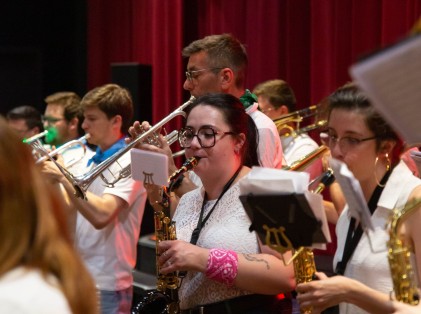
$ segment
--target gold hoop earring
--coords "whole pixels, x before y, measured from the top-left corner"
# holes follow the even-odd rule
[[[374,173],[375,179],[378,186],[381,187],[385,187],[386,184],[381,184],[380,179],[379,181],[376,172],[377,164],[379,159],[378,155],[376,158],[374,168],[375,166]],[[386,168],[386,172],[388,172],[391,168],[391,162],[389,158],[388,153],[385,154],[385,155],[387,163]]]

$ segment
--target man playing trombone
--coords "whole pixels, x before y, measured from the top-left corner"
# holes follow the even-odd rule
[[[74,195],[74,187],[51,162],[44,162],[43,171],[54,180],[63,184],[69,195],[71,203],[77,210],[77,217],[75,239],[75,243],[88,269],[95,280],[100,294],[101,304],[101,313],[130,313],[132,294],[132,270],[135,264],[137,239],[139,234],[146,198],[145,190],[140,182],[136,182],[129,177],[123,178],[110,187],[106,187],[100,177],[96,177],[85,192],[86,200],[78,198]],[[130,94],[126,89],[114,84],[108,84],[92,90],[85,95],[81,103],[85,117],[82,127],[90,135],[88,142],[97,145],[96,153],[87,154],[78,164],[87,173],[117,152],[126,145],[124,139],[133,115],[133,106]],[[130,161],[130,154],[125,154],[103,172],[106,177],[117,176],[123,165],[127,165]]]
[[[292,116],[296,110],[296,99],[293,91],[287,82],[278,79],[264,82],[257,85],[253,92],[257,96],[260,109],[266,115],[273,120],[284,120],[280,125],[276,123],[281,140],[285,161],[289,165],[317,149],[319,146],[306,132],[302,133],[296,129],[296,121],[293,119],[301,119],[300,115]],[[305,170],[310,173],[312,180],[322,173],[321,162],[317,162],[309,167]],[[284,119],[281,117],[288,117]]]

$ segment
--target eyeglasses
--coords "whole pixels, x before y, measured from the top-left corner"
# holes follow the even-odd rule
[[[49,116],[42,116],[42,119],[43,123],[50,124],[54,124],[58,122],[58,121],[65,120],[64,118],[57,118]]]
[[[216,68],[209,68],[197,70],[187,71],[185,73],[187,79],[191,82],[192,82],[195,78],[196,80],[199,75],[195,74],[198,73],[206,71],[220,70],[224,68],[218,67]]]
[[[339,138],[336,136],[328,134],[327,137],[327,143],[330,149],[332,149],[337,143],[339,146],[340,150],[344,153],[354,149],[363,142],[370,140],[376,139],[378,137],[376,136],[369,137],[361,139],[360,139],[353,137],[347,136]]]
[[[209,148],[215,146],[216,140],[216,134],[222,134],[221,139],[225,135],[229,134],[234,135],[237,133],[231,132],[227,132],[217,131],[210,127],[200,127],[196,134],[194,132],[191,128],[184,128],[179,131],[178,136],[179,143],[182,148],[190,148],[194,137],[197,137],[199,143],[202,148]]]

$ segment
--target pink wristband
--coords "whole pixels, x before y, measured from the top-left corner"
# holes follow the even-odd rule
[[[210,279],[214,280],[227,285],[228,286],[232,286],[237,275],[238,269],[238,257],[236,252],[228,250],[218,249],[211,249],[209,253],[206,272],[206,276]]]

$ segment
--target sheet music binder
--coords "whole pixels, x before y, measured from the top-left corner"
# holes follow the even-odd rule
[[[304,194],[291,193],[287,194],[279,194],[257,195],[249,194],[240,196],[240,200],[252,222],[250,227],[250,231],[256,231],[262,243],[266,243],[267,231],[265,227],[279,229],[281,226],[285,228],[284,233],[294,249],[301,247],[309,247],[314,243],[326,243],[327,241],[321,229],[322,224],[315,216]],[[281,237],[282,245],[288,245]]]
[[[421,112],[419,109],[419,104],[421,100],[421,91],[419,83],[421,79],[421,35],[417,34],[404,39],[361,60],[351,66],[349,72],[352,77],[371,100],[372,104],[377,109],[396,131],[404,138],[408,145],[412,146],[421,144],[421,138],[419,130],[419,124],[421,117]]]

